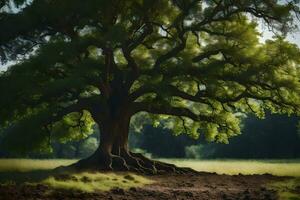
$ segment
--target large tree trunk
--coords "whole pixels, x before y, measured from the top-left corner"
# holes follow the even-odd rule
[[[192,170],[184,168],[179,168],[174,165],[152,160],[142,155],[142,154],[130,152],[128,148],[128,134],[129,128],[130,118],[126,115],[116,119],[110,118],[103,119],[99,122],[100,132],[100,144],[97,150],[89,157],[81,160],[71,166],[79,170],[98,170],[121,171],[131,171],[149,174],[153,174],[169,172],[183,173],[190,172],[196,172]]]

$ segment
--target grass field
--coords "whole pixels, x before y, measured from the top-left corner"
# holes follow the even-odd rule
[[[51,170],[57,167],[62,166],[66,166],[72,164],[78,160],[70,160],[56,159],[48,160],[26,159],[0,159],[0,184],[5,184],[26,183],[31,184],[42,183],[54,188],[70,190],[80,190],[86,192],[91,192],[99,190],[103,191],[107,191],[111,189],[116,187],[120,188],[127,189],[131,187],[140,187],[146,184],[154,182],[142,176],[129,173],[99,173],[93,172],[71,173],[66,176],[58,176]]]
[[[72,189],[79,189],[88,192],[98,190],[109,190],[115,187],[120,187],[125,189],[131,187],[139,187],[151,183],[151,180],[143,177],[127,173],[119,174],[88,173],[72,174],[72,179],[68,180],[58,180],[53,177],[51,170],[59,166],[65,165],[69,165],[77,161],[75,160],[64,160],[60,159],[44,160],[20,159],[0,159],[0,184],[14,182],[33,182],[37,183],[41,182],[55,188]],[[162,161],[169,162],[184,167],[190,167],[199,171],[210,172],[214,172],[221,174],[235,175],[240,174],[248,175],[255,174],[263,174],[267,173],[278,176],[291,176],[295,178],[289,179],[288,182],[277,182],[269,186],[278,191],[282,199],[289,199],[294,197],[292,192],[296,187],[300,187],[300,160],[194,160],[172,159],[159,159]]]
[[[246,175],[259,174],[263,174],[267,173],[278,176],[287,176],[300,177],[300,160],[195,160],[173,159],[160,159],[166,162],[172,163],[179,166],[192,168],[198,171],[211,172],[215,172],[221,174],[236,175],[240,173]]]
[[[160,159],[160,160],[178,165],[184,167],[190,167],[198,171],[211,172],[215,172],[219,174],[237,175],[239,173],[247,175],[256,174],[262,174],[267,173],[278,176],[289,176],[300,177],[300,160],[202,160],[168,159]],[[22,159],[0,159],[0,172],[25,172],[37,170],[50,170],[63,165],[68,165],[77,161],[75,160],[68,160],[58,159],[44,160]]]
[[[186,167],[190,167],[198,171],[213,172],[220,174],[236,175],[239,174],[249,175],[256,174],[263,174],[268,173],[277,176],[290,176],[294,178],[283,181],[270,183],[267,187],[274,190],[278,192],[279,198],[282,200],[300,200],[299,194],[295,193],[296,189],[300,187],[300,160],[200,160],[193,160],[171,159],[161,159],[163,161],[175,164],[179,166]]]
[[[37,170],[50,170],[55,168],[59,166],[66,166],[71,164],[77,161],[77,160],[54,159],[48,159],[50,160],[45,159],[41,160],[35,159],[0,159],[0,172],[25,172]]]

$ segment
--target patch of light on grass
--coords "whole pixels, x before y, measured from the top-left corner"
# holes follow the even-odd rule
[[[151,184],[153,181],[146,178],[145,177],[127,173],[128,174],[104,173],[84,173],[76,173],[68,175],[64,178],[64,174],[60,179],[60,175],[56,175],[48,176],[41,180],[37,181],[33,178],[25,181],[32,184],[36,184],[40,183],[45,184],[55,189],[78,190],[88,192],[93,192],[99,190],[103,191],[107,191],[111,189],[116,187],[124,189],[128,189],[131,187],[141,187],[147,184]],[[78,160],[48,159],[50,160],[25,159],[0,159],[0,174],[4,175],[8,174],[13,173],[13,176],[22,176],[21,178],[24,178],[22,173],[24,172],[29,173],[24,175],[25,176],[34,176],[30,174],[34,172],[34,171],[45,170],[51,170],[57,167],[62,166],[66,166],[72,164]],[[15,174],[15,172],[21,172],[21,174]],[[5,182],[5,184],[9,184],[11,182]],[[15,183],[12,179],[11,184]],[[18,177],[15,178],[19,180]]]
[[[267,186],[269,189],[273,189],[277,191],[279,196],[279,199],[284,200],[292,200],[290,199],[299,200],[300,198],[299,193],[295,192],[298,190],[296,189],[300,187],[300,178],[295,178],[287,180],[278,182],[276,182],[272,183]]]
[[[54,177],[50,177],[43,181],[42,183],[47,185],[53,188],[59,189],[74,190],[78,190],[86,192],[92,192],[100,190],[103,191],[108,191],[116,187],[124,189],[128,189],[132,187],[141,187],[147,184],[153,183],[153,181],[137,175],[133,174],[125,174],[103,173],[81,173],[79,174],[72,174],[70,179],[63,179],[61,180]]]
[[[219,174],[237,175],[239,173],[247,175],[258,174],[263,174],[267,173],[272,174],[278,176],[289,176],[300,177],[300,162],[298,161],[293,162],[281,160],[222,160],[195,160],[173,159],[162,159],[162,161],[172,163],[178,166],[185,167],[189,167],[194,169],[198,171],[209,172],[215,172]]]

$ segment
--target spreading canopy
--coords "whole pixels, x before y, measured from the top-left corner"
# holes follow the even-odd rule
[[[298,1],[291,1],[283,4],[276,0],[155,0],[133,0],[129,1],[117,0],[34,0],[29,2],[25,0],[6,1],[0,3],[0,54],[2,62],[17,60],[15,64],[0,75],[0,125],[7,141],[15,141],[17,137],[26,138],[25,149],[39,148],[46,145],[51,135],[55,138],[75,139],[85,136],[92,131],[93,119],[101,126],[101,121],[107,117],[121,116],[125,113],[130,116],[140,112],[148,112],[165,121],[164,126],[171,128],[178,134],[184,132],[194,137],[204,133],[209,141],[227,142],[228,138],[240,132],[240,117],[242,113],[253,113],[262,118],[266,110],[276,113],[300,114],[300,52],[297,46],[288,42],[284,38],[285,33],[294,29],[294,17],[299,13]],[[261,43],[258,28],[260,21],[279,36]],[[14,9],[9,2],[13,2],[21,7]]]

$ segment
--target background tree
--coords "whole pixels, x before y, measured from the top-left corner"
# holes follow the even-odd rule
[[[139,151],[149,153],[151,157],[170,158],[185,158],[185,148],[188,146],[195,145],[199,143],[199,141],[189,137],[187,135],[183,134],[174,137],[171,130],[164,128],[162,124],[158,127],[154,127],[150,124],[145,124],[140,132],[136,133],[137,132],[130,132],[129,142],[129,146],[131,149],[135,149],[135,151]]]
[[[93,155],[76,163],[73,167],[80,168],[131,170],[155,173],[159,170],[176,170],[173,165],[150,160],[141,155],[130,152],[128,148],[128,130],[132,115],[141,112],[146,112],[162,118],[167,121],[166,126],[173,129],[175,134],[183,132],[195,138],[204,133],[208,141],[228,142],[228,138],[239,134],[239,113],[253,113],[262,118],[266,109],[277,113],[299,114],[300,94],[299,72],[300,53],[296,46],[285,41],[283,36],[259,44],[259,33],[257,29],[257,19],[261,19],[277,33],[285,33],[293,29],[293,16],[300,12],[296,0],[283,4],[275,0],[249,1],[213,0],[135,0],[131,1],[113,0],[63,0],[44,0],[28,2],[20,0],[14,2],[23,7],[17,13],[8,6],[8,1],[1,1],[0,32],[1,60],[23,59],[2,74],[0,78],[0,112],[1,126],[4,130],[4,144],[10,144],[22,151],[34,148],[46,147],[50,140],[61,138],[66,140],[84,137],[92,133],[93,122],[98,123],[100,130],[100,146]]]
[[[267,114],[265,120],[260,120],[252,116],[250,116],[243,120],[243,125],[241,137],[236,137],[231,139],[229,145],[206,143],[200,140],[197,145],[193,145],[186,147],[186,156],[190,158],[202,158],[206,159],[217,158],[228,158],[251,159],[294,159],[300,157],[300,138],[298,124],[299,118],[293,117],[288,117],[284,115],[273,115]]]
[[[132,151],[142,153],[148,157],[159,158],[182,158],[205,159],[225,158],[252,159],[300,159],[300,153],[299,117],[289,117],[285,115],[274,115],[267,114],[265,120],[257,119],[256,117],[250,116],[242,120],[241,136],[231,138],[228,144],[206,142],[203,135],[196,140],[184,134],[174,137],[171,130],[165,128],[162,122],[156,127],[151,126],[151,124],[144,123],[140,130],[130,130],[129,141],[129,146]],[[44,151],[22,152],[9,152],[0,145],[0,157],[10,158],[14,157],[41,158],[84,158],[89,156],[97,149],[99,142],[99,133],[96,127],[94,133],[86,139],[74,140],[66,142],[62,141],[53,141],[51,145],[51,151]],[[141,119],[144,121],[144,117]]]

